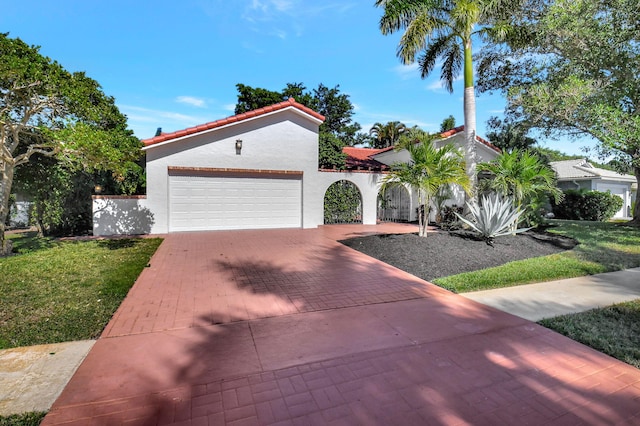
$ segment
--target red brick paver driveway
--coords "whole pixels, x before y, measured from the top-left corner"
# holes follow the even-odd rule
[[[381,230],[385,227],[346,226],[304,230],[271,230],[172,234],[167,237],[88,356],[42,424],[107,425],[303,425],[346,424],[379,425],[554,424],[640,424],[640,371],[527,321],[464,299],[336,243],[337,239]],[[406,231],[414,228],[397,224],[387,229]]]

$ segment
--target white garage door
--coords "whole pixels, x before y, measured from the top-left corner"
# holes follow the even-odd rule
[[[255,175],[211,176],[175,175],[169,176],[170,232],[204,230],[279,228],[301,227],[301,176],[266,176],[255,177]]]
[[[614,218],[621,218],[626,216],[626,208],[625,187],[618,185],[597,183],[596,190],[603,192],[611,191],[611,194],[619,196],[623,201],[623,206],[614,216]]]

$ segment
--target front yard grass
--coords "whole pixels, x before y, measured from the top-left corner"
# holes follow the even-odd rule
[[[505,287],[595,274],[631,268],[640,266],[640,228],[613,223],[578,221],[558,221],[553,221],[549,232],[576,239],[580,244],[572,250],[547,256],[511,262],[500,266],[477,271],[459,274],[434,280],[435,284],[458,293]]]
[[[41,344],[90,339],[98,337],[161,242],[161,239],[130,238],[110,240],[66,241],[38,238],[31,234],[13,235],[14,250],[20,254],[0,259],[0,349]]]
[[[541,320],[539,324],[556,331],[570,338],[636,367],[640,369],[640,300],[628,302],[575,314],[567,315]]]
[[[0,426],[38,426],[44,418],[47,412],[27,412],[29,413],[18,414],[7,416],[0,416]]]

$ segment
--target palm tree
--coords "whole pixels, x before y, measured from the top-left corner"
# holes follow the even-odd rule
[[[374,136],[374,148],[384,148],[394,146],[400,137],[407,129],[406,125],[398,121],[393,121],[385,124],[375,123],[369,131],[370,136]]]
[[[511,152],[504,152],[491,162],[478,164],[478,171],[488,174],[487,179],[482,179],[480,185],[482,189],[496,192],[505,196],[513,198],[515,205],[518,209],[524,209],[528,213],[524,215],[530,222],[537,214],[537,210],[540,206],[540,198],[549,195],[559,202],[563,195],[562,191],[556,186],[556,175],[552,168],[545,164],[538,156],[526,151],[515,149]]]
[[[448,144],[438,149],[432,144],[433,136],[428,136],[419,143],[411,144],[406,147],[411,157],[411,161],[407,163],[401,163],[394,165],[391,172],[382,179],[382,191],[392,186],[410,186],[418,195],[419,211],[418,218],[420,236],[426,237],[426,228],[428,221],[428,213],[430,201],[443,187],[455,184],[460,186],[466,192],[470,192],[470,181],[465,172],[465,166],[463,155],[452,144]]]
[[[400,40],[396,54],[405,65],[415,62],[417,55],[422,78],[427,77],[433,70],[438,59],[442,59],[441,78],[449,92],[453,93],[453,83],[462,71],[464,76],[464,103],[465,155],[467,174],[474,190],[477,182],[476,171],[476,115],[472,50],[472,39],[475,34],[491,34],[495,37],[504,34],[508,25],[509,10],[521,0],[377,0],[374,5],[385,9],[379,25],[383,34],[388,35],[400,30],[405,30]]]

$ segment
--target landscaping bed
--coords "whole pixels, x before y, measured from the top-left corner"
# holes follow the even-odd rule
[[[496,238],[492,246],[468,233],[439,231],[428,234],[426,238],[413,234],[376,235],[345,240],[341,243],[428,281],[457,274],[494,267],[513,261],[555,254],[572,248],[577,244],[576,240],[551,234],[530,232]]]

